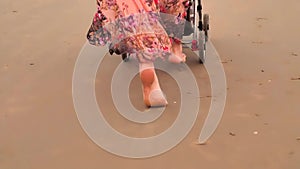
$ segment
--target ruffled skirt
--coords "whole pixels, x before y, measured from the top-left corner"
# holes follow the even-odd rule
[[[140,62],[145,62],[154,61],[157,57],[164,59],[171,55],[171,51],[172,41],[180,41],[183,35],[185,22],[184,18],[185,14],[185,10],[188,5],[187,1],[177,0],[101,0],[97,0],[98,9],[94,16],[93,21],[87,34],[87,37],[91,45],[101,46],[108,45],[109,48],[114,49],[118,49],[121,53],[136,54],[136,55]]]

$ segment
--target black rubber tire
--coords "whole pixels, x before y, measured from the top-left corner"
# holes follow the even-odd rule
[[[206,40],[207,41],[208,40],[208,36],[209,24],[209,15],[208,14],[204,14],[203,19],[203,31],[205,32]]]
[[[206,40],[204,39],[200,39],[199,42],[201,43],[199,47],[199,60],[198,60],[200,64],[203,64],[205,61],[205,56],[206,58],[205,54],[204,49],[205,51],[205,47],[203,43],[206,43],[204,41]]]
[[[199,58],[199,64],[203,64],[204,62],[203,63],[202,59]]]

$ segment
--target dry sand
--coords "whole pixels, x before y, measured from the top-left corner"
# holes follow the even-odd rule
[[[82,129],[77,119],[73,106],[71,89],[73,69],[78,55],[85,41],[85,35],[96,7],[94,1],[72,1],[42,0],[13,1],[3,0],[0,3],[1,38],[0,43],[0,102],[0,169],[7,169],[115,169],[119,168],[132,169],[254,169],[300,169],[300,163],[300,130],[300,79],[300,51],[299,47],[300,27],[299,18],[300,0],[279,1],[269,0],[260,1],[212,0],[203,2],[205,11],[211,15],[210,38],[217,49],[224,64],[228,86],[227,102],[223,118],[216,132],[206,145],[196,145],[195,143],[209,108],[210,98],[202,98],[199,118],[187,138],[171,151],[156,157],[145,159],[129,159],[115,156],[101,149],[89,139]],[[105,103],[104,113],[114,128],[127,135],[146,136],[158,133],[170,126],[176,117],[176,112],[179,103],[170,105],[164,115],[155,123],[151,123],[141,131],[139,125],[130,123],[120,117],[114,110],[111,99],[106,99],[106,89],[110,86],[103,81],[109,81],[114,67],[120,62],[120,58],[107,56],[104,62],[111,64],[97,76],[96,83],[97,98],[100,104]],[[204,67],[197,64],[195,59],[192,55],[188,60],[188,64],[196,75],[202,96],[209,96],[210,92],[209,80]],[[169,76],[160,72],[161,79],[170,85],[162,84],[170,102],[178,98],[177,86]],[[130,94],[133,104],[142,110],[141,91],[133,88],[141,89],[137,77],[131,85]]]

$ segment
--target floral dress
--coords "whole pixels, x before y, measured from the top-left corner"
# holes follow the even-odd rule
[[[87,34],[88,39],[90,44],[97,46],[102,46],[107,45],[112,49],[117,49],[122,53],[136,54],[137,57],[140,62],[146,62],[153,61],[159,57],[164,59],[171,55],[171,44],[173,40],[180,40],[183,34],[185,19],[184,21],[185,9],[188,6],[187,1],[179,0],[97,0],[98,9],[94,17],[93,21]]]

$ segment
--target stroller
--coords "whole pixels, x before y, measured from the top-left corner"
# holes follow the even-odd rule
[[[190,5],[187,10],[187,14],[185,18],[186,22],[185,23],[184,32],[182,41],[183,47],[189,48],[196,53],[199,57],[199,63],[202,64],[205,62],[206,54],[206,42],[208,41],[209,19],[209,15],[207,14],[202,15],[202,7],[201,0],[189,0]],[[116,53],[118,55],[122,55],[122,60],[126,63],[129,59],[129,57],[127,53],[122,53],[117,49],[110,48],[109,51],[110,54]]]
[[[206,54],[206,43],[208,40],[209,20],[209,15],[207,14],[202,15],[202,7],[201,0],[190,0],[192,5],[188,8],[187,12],[186,23],[182,42],[186,48],[187,47],[188,47],[192,49],[199,57],[199,63],[201,64],[205,62]]]

